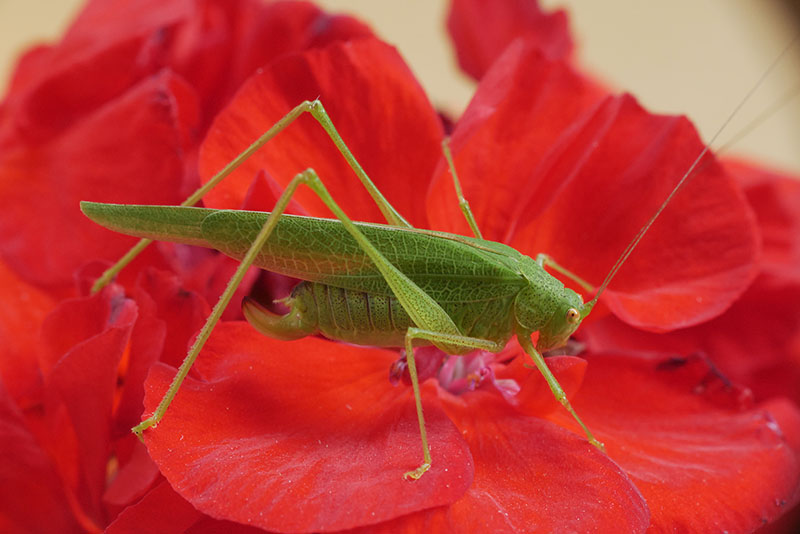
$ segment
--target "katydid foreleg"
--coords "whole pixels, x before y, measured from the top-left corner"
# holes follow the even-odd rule
[[[536,366],[548,384],[554,396],[559,402],[573,417],[585,433],[590,443],[601,450],[606,451],[603,443],[597,440],[572,407],[564,391],[548,367],[542,355],[535,348],[527,335],[518,334],[517,338],[524,351],[533,359]]]

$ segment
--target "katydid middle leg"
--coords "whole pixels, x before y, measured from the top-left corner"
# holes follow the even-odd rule
[[[488,340],[460,335],[445,334],[413,327],[408,329],[405,339],[406,358],[414,395],[423,450],[423,462],[417,469],[405,473],[404,478],[418,479],[430,468],[432,460],[428,443],[421,400],[421,396],[414,354],[413,342],[417,339],[429,341],[446,352],[460,352],[460,350],[452,350],[462,348],[498,352],[502,350],[505,345]]]

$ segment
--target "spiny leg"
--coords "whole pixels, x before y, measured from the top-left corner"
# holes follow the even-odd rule
[[[408,329],[405,339],[406,358],[414,396],[423,450],[423,462],[417,469],[404,473],[404,478],[417,480],[430,468],[432,460],[428,443],[423,411],[419,384],[413,348],[413,341],[417,339],[429,341],[446,352],[460,352],[452,348],[460,349],[464,348],[485,350],[492,352],[498,352],[503,349],[503,345],[487,340],[459,335],[444,334],[412,327]]]
[[[590,443],[605,453],[604,445],[596,439],[588,428],[582,421],[572,407],[566,395],[558,382],[548,367],[542,356],[534,347],[528,335],[522,333],[518,333],[517,338],[523,349],[533,359],[536,366],[548,384],[553,394],[562,405],[573,417],[584,431]]]
[[[202,199],[209,191],[230,174],[259,149],[304,113],[310,113],[323,128],[363,184],[390,225],[408,228],[412,227],[388,201],[367,175],[339,134],[320,101],[304,101],[289,112],[256,140],[251,145],[232,160],[221,170],[183,202],[180,206],[192,206]],[[151,243],[152,239],[143,238],[119,260],[96,280],[90,292],[95,293],[104,287],[126,266]]]
[[[460,208],[466,219],[475,237],[482,240],[482,235],[477,224],[468,202],[464,196],[459,179],[457,175],[449,144],[449,138],[445,138],[442,142],[442,149],[451,174],[458,199]]]

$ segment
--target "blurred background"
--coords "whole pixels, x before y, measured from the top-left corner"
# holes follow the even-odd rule
[[[672,0],[668,2],[643,2],[639,0],[606,0],[599,2],[572,0],[541,0],[546,9],[566,8],[570,15],[572,33],[577,42],[576,57],[582,66],[613,88],[631,92],[653,112],[687,114],[708,141],[767,68],[799,31],[797,0]],[[437,106],[455,115],[465,108],[475,85],[458,71],[444,26],[448,1],[414,0],[391,2],[368,0],[325,0],[317,2],[330,11],[355,13],[386,40],[398,47]],[[777,107],[776,111],[728,150],[800,175],[800,41],[794,45],[752,100],[746,105],[715,146],[721,146],[770,109]],[[5,89],[17,55],[31,44],[56,40],[82,4],[83,0],[0,0],[0,85]]]

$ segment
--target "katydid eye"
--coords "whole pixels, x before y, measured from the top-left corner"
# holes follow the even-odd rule
[[[580,318],[580,314],[578,310],[574,308],[569,308],[566,313],[565,319],[568,323],[572,324],[576,324]]]

